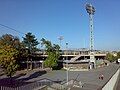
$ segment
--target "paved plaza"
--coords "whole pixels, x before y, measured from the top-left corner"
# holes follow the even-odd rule
[[[110,78],[116,71],[119,67],[119,65],[113,64],[109,64],[111,65],[107,66],[91,70],[87,71],[69,71],[69,80],[73,80],[71,79],[75,80],[80,81],[83,83],[83,87],[84,88],[80,89],[79,90],[98,90],[97,89],[102,87]],[[58,82],[62,84],[66,83],[67,76],[66,71],[62,70],[51,71],[45,72],[47,71],[34,70],[36,71],[31,72],[24,74],[26,73],[19,73],[15,76],[14,77],[15,79],[20,81],[31,82],[45,78],[49,79],[53,81]],[[103,80],[99,79],[100,74],[103,74],[104,76]],[[3,76],[1,73],[0,80],[4,78],[6,78],[4,74]],[[73,90],[78,90],[78,88],[73,88]]]
[[[109,64],[111,65],[107,66],[101,68],[95,69],[88,71],[70,71],[69,74],[69,80],[74,79],[78,81],[80,81],[85,84],[83,84],[83,88],[85,88],[91,90],[97,90],[97,89],[102,87],[111,77],[117,70],[119,67],[118,65],[114,64]],[[54,71],[54,72],[46,74],[40,77],[41,78],[48,78],[55,81],[59,81],[58,80],[62,83],[66,82],[66,72],[64,71]],[[104,76],[103,80],[99,79],[100,74],[103,74]]]

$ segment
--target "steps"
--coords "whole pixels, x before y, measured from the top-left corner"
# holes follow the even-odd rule
[[[74,61],[81,57],[81,55],[77,55],[79,56],[76,56],[70,59],[72,60],[69,61]]]

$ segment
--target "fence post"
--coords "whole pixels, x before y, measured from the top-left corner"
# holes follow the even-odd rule
[[[1,85],[1,90],[3,90],[2,87]]]

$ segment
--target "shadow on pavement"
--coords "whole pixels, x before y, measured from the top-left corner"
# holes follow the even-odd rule
[[[60,84],[62,81],[63,83],[63,81],[58,80],[53,82],[58,83]]]
[[[33,82],[26,82],[26,81],[31,79],[36,78],[44,74],[46,74],[46,71],[38,71],[34,73],[30,75],[29,74],[27,78],[27,75],[24,73],[22,73],[17,75],[13,77],[11,78],[13,79],[8,78],[4,78],[0,79],[0,86],[13,87],[13,88],[16,87],[24,85],[31,83]],[[24,76],[25,76],[25,78],[21,78]],[[2,75],[1,73],[0,75]],[[20,78],[20,79],[19,80],[19,78]],[[12,81],[11,82],[11,80],[12,80]]]
[[[21,77],[26,75],[26,73],[21,73],[11,78],[13,79],[14,80],[15,80]]]
[[[32,82],[25,82],[16,80],[12,80],[12,82],[10,78],[2,78],[4,79],[0,79],[0,86],[10,87],[14,87],[12,88],[22,86],[28,84]]]
[[[36,78],[40,76],[43,76],[41,75],[48,73],[45,71],[38,71],[32,74],[27,77],[19,79],[19,80],[26,81],[31,79]]]
[[[0,76],[3,76],[5,74],[1,73]]]

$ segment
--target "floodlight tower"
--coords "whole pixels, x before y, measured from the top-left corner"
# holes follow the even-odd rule
[[[95,63],[94,52],[94,41],[93,28],[93,16],[95,12],[95,9],[93,5],[89,3],[87,5],[86,3],[86,8],[88,15],[89,13],[90,26],[90,66],[92,66],[91,63],[95,64],[94,65],[93,64],[94,68],[96,67]]]
[[[91,4],[87,4],[86,7],[87,13],[89,13],[90,25],[90,48],[91,52],[93,52],[94,46],[94,42],[93,29],[93,17],[95,10],[95,9]]]
[[[60,50],[61,48],[61,42],[63,39],[63,37],[61,35],[58,39],[60,40]]]

